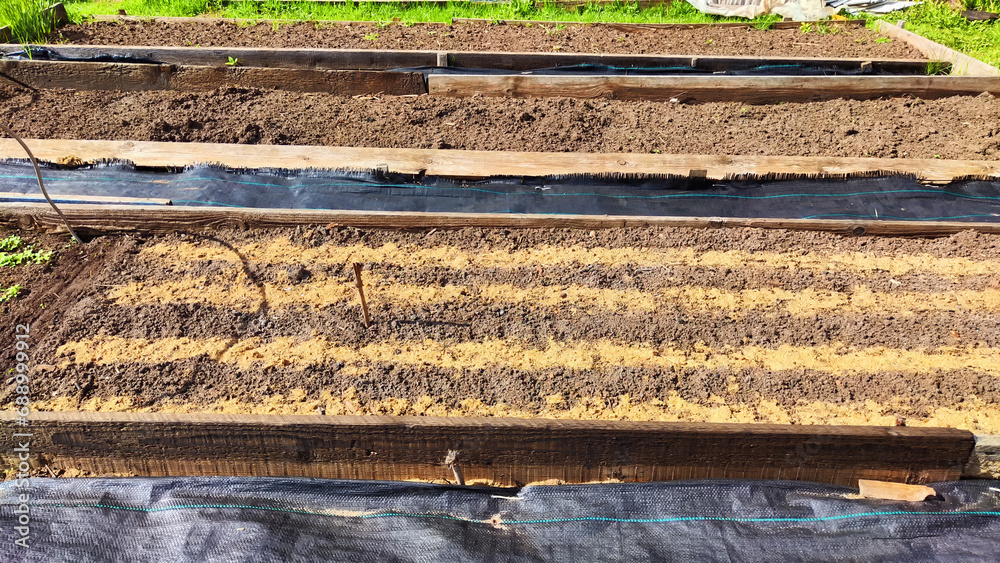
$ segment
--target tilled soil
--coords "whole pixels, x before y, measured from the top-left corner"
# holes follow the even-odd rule
[[[817,103],[752,106],[735,103],[681,104],[603,100],[406,97],[351,97],[231,88],[207,92],[105,92],[50,90],[28,91],[0,80],[0,116],[25,138],[133,140],[259,144],[289,144],[402,148],[445,148],[483,150],[669,153],[743,155],[862,156],[907,158],[1000,159],[1000,101],[988,95],[931,100],[895,99],[868,101],[835,100]]]
[[[66,249],[64,238],[42,237],[33,243],[58,251],[53,264],[0,270],[0,286],[22,283],[29,293],[1,307],[9,325],[31,322],[34,401],[39,409],[358,414],[424,414],[750,422],[943,425],[987,433],[1000,433],[1000,237],[968,232],[942,239],[846,238],[828,234],[741,229],[721,230],[642,229],[595,231],[532,230],[372,231],[325,227],[282,231],[248,231],[147,238],[100,238]],[[361,261],[375,326],[364,329],[349,263]],[[1,359],[13,365],[8,331]],[[15,390],[9,381],[0,400],[6,406]]]
[[[864,27],[832,24],[823,28],[824,32],[781,29],[759,30],[751,28],[707,27],[688,29],[617,29],[612,26],[534,24],[530,26],[461,23],[449,26],[420,24],[380,26],[368,23],[301,23],[276,26],[264,23],[242,26],[231,22],[177,23],[160,21],[89,22],[60,28],[49,41],[85,44],[169,46],[381,49],[492,51],[515,52],[570,52],[640,54],[738,55],[873,58],[925,58],[920,52],[903,42],[894,40],[878,42],[880,35]]]

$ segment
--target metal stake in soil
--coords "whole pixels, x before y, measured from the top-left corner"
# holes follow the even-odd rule
[[[359,293],[363,311],[365,327],[370,329],[371,323],[370,316],[368,307],[364,292],[361,274],[362,265],[358,263],[354,263],[353,266],[355,275],[356,285]]]

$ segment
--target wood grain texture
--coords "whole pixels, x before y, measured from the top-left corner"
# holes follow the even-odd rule
[[[741,28],[752,29],[756,26],[751,23],[730,22],[710,23],[597,23],[574,21],[563,21],[555,20],[549,21],[527,20],[492,20],[477,18],[452,18],[452,23],[471,23],[517,25],[536,25],[540,24],[553,25],[574,25],[600,27],[606,27],[621,31],[636,31],[662,29],[692,29],[708,27],[713,28]],[[814,25],[819,23],[828,24],[832,23],[828,21],[821,22],[817,21],[803,22],[782,21],[771,24],[770,29],[800,29],[803,23],[808,23]],[[852,19],[833,22],[838,25],[856,27],[865,25],[865,19]]]
[[[957,76],[986,77],[995,77],[1000,76],[1000,70],[977,59],[971,57],[885,21],[878,21],[877,31],[891,38],[908,43],[926,56],[929,60],[946,62],[951,65],[951,74]]]
[[[320,416],[188,415],[72,412],[64,413],[36,412],[30,421],[31,451],[37,464],[46,464],[55,469],[74,468],[98,474],[121,473],[148,476],[246,475],[257,476],[301,476],[356,479],[421,480],[449,479],[453,475],[445,462],[450,450],[458,451],[456,462],[467,480],[510,486],[555,479],[569,483],[615,480],[628,481],[658,481],[699,478],[749,478],[792,479],[851,485],[862,479],[918,483],[958,479],[974,445],[970,432],[941,428],[867,427],[556,420],[547,419]],[[14,440],[13,412],[0,413],[0,435],[7,444]],[[0,454],[9,462],[11,451]]]
[[[338,211],[279,209],[250,209],[170,206],[144,207],[128,205],[61,204],[60,208],[77,233],[90,235],[133,232],[162,233],[219,229],[278,228],[304,225],[334,225],[361,228],[411,229],[480,227],[485,228],[555,228],[586,229],[672,227],[701,228],[765,228],[831,232],[848,235],[943,236],[969,230],[995,234],[1000,233],[1000,223],[972,222],[875,221],[811,219],[616,216],[518,214]],[[64,223],[47,205],[26,203],[0,203],[0,227],[63,233]]]
[[[737,175],[751,174],[758,175],[781,174],[833,176],[876,172],[910,174],[929,182],[946,182],[966,176],[1000,177],[1000,161],[833,157],[691,155],[629,153],[577,153],[531,152],[267,145],[42,139],[25,139],[39,160],[54,162],[63,159],[77,159],[87,162],[105,160],[129,160],[140,166],[172,167],[211,162],[237,168],[313,168],[384,169],[391,172],[477,179],[500,175],[535,176],[578,174],[647,174],[689,176],[693,173],[711,179],[724,179]],[[24,152],[14,140],[0,138],[0,159],[24,158]]]
[[[714,72],[730,70],[744,70],[767,65],[796,65],[819,66],[848,70],[859,69],[868,65],[875,71],[894,73],[926,73],[927,61],[912,59],[839,58],[739,56],[642,55],[567,53],[507,52],[468,52],[447,52],[449,66],[469,68],[489,68],[521,71],[526,70],[583,64],[596,64],[621,67],[692,67]]]
[[[862,479],[858,481],[859,494],[866,498],[912,502],[920,502],[937,495],[934,489],[923,485],[919,485]]]
[[[107,63],[0,60],[0,72],[31,87],[88,90],[108,90],[131,91],[157,90],[198,91],[213,90],[223,86],[267,88],[303,92],[323,92],[341,95],[382,94],[393,95],[415,95],[427,93],[423,77],[418,73],[359,70],[333,70],[191,66]]]
[[[327,70],[387,70],[410,67],[436,66],[438,51],[399,50],[313,49],[295,48],[191,47],[114,46],[46,44],[40,46],[66,57],[79,58],[93,57],[101,54],[127,56],[152,60],[169,65],[226,67],[230,58],[239,60],[238,67],[252,67]],[[0,45],[0,53],[8,53],[22,50],[21,45]]]
[[[608,98],[626,100],[671,101],[687,103],[732,101],[753,104],[767,104],[779,101],[802,102],[836,99],[872,99],[903,96],[931,99],[960,95],[978,95],[985,92],[1000,96],[1000,78],[964,76],[769,76],[765,77],[721,76],[599,76],[591,77],[524,75],[501,76],[431,75],[428,79],[428,92],[433,95],[468,97],[476,95],[525,98],[536,97]]]
[[[926,61],[910,59],[779,57],[745,56],[622,55],[614,54],[405,50],[265,48],[219,48],[70,45],[47,44],[40,46],[66,57],[83,58],[109,54],[142,58],[172,65],[225,67],[230,58],[238,59],[240,67],[295,68],[330,70],[380,70],[439,65],[439,57],[445,57],[450,67],[524,70],[584,64],[599,64],[624,67],[661,67],[688,66],[710,71],[741,70],[766,65],[817,65],[847,70],[868,66],[877,71],[893,73],[917,73],[926,71]],[[21,51],[21,45],[0,45],[0,54]]]

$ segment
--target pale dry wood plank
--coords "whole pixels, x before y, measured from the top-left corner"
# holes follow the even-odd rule
[[[927,486],[865,479],[858,480],[859,494],[866,498],[912,502],[921,502],[937,494],[933,488]]]
[[[744,174],[761,175],[780,174],[833,176],[876,172],[910,174],[928,182],[946,182],[966,176],[1000,177],[1000,161],[969,160],[827,157],[696,155],[625,153],[578,153],[403,149],[353,147],[256,145],[135,141],[109,141],[42,139],[27,139],[26,143],[40,160],[55,162],[64,159],[77,159],[87,162],[105,160],[129,160],[140,166],[180,166],[210,162],[238,168],[316,168],[383,169],[393,172],[473,179],[500,175],[533,176],[580,174],[617,174],[696,175],[712,179],[721,179]],[[0,158],[24,158],[23,149],[12,139],[0,139]]]

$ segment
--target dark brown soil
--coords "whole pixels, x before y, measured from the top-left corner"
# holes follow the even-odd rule
[[[924,58],[917,50],[900,41],[876,42],[880,35],[864,27],[831,25],[828,33],[724,27],[685,29],[652,29],[623,31],[609,26],[561,26],[541,24],[526,26],[464,23],[451,26],[418,24],[413,26],[391,25],[384,27],[366,23],[324,24],[303,23],[284,25],[259,24],[242,27],[234,23],[217,21],[203,24],[156,21],[94,22],[62,27],[50,41],[85,44],[172,46],[222,46],[239,47],[443,50],[525,52],[589,52],[636,54],[746,55],[777,56],[885,58]]]
[[[907,158],[1000,159],[1000,101],[988,95],[927,101],[900,99],[749,106],[736,103],[680,104],[599,100],[396,97],[354,99],[328,95],[227,88],[205,93],[146,92],[79,92],[60,90],[27,91],[0,82],[0,115],[24,138],[47,138],[312,145],[491,150],[771,155],[860,156]]]
[[[244,368],[200,356],[166,362],[135,357],[105,365],[75,362],[55,350],[64,344],[96,338],[157,339],[326,339],[352,349],[385,342],[421,344],[429,340],[455,345],[501,340],[540,350],[554,343],[612,341],[628,345],[671,346],[683,350],[839,346],[859,350],[881,347],[903,350],[1000,348],[1000,312],[962,308],[914,313],[899,309],[859,312],[832,310],[799,316],[772,305],[737,318],[723,310],[681,302],[653,311],[578,310],[575,306],[466,300],[436,303],[391,304],[372,294],[374,326],[366,331],[355,306],[301,307],[258,306],[248,309],[193,302],[163,302],[123,306],[109,297],[109,290],[136,281],[152,284],[205,276],[208,290],[231,271],[248,271],[256,285],[287,284],[289,268],[307,267],[310,275],[300,283],[325,278],[351,285],[352,275],[345,264],[302,263],[296,254],[270,255],[264,260],[151,260],[143,251],[154,245],[194,245],[233,252],[249,244],[288,239],[304,248],[334,248],[351,245],[433,248],[447,246],[475,255],[496,251],[512,252],[549,245],[595,249],[690,249],[697,254],[713,251],[829,256],[860,253],[862,262],[883,257],[1000,261],[1000,237],[969,233],[933,240],[894,238],[845,238],[828,234],[751,230],[675,230],[541,231],[473,230],[421,232],[369,231],[325,228],[278,232],[247,231],[151,238],[100,238],[66,249],[63,237],[40,237],[32,243],[57,250],[58,258],[50,265],[0,270],[0,287],[20,282],[30,291],[0,309],[9,326],[30,322],[35,400],[73,397],[77,405],[92,398],[129,398],[135,407],[155,409],[179,402],[206,406],[229,400],[250,406],[301,389],[310,400],[325,392],[338,396],[354,390],[359,413],[383,400],[430,398],[452,409],[471,399],[528,412],[544,411],[549,396],[560,394],[570,407],[580,400],[602,399],[614,404],[627,394],[632,402],[664,401],[672,394],[701,407],[774,404],[785,410],[816,402],[851,409],[870,401],[889,406],[887,414],[916,419],[931,416],[938,408],[959,409],[973,397],[994,410],[1000,402],[1000,377],[970,368],[887,371],[840,374],[810,369],[668,367],[552,368],[521,370],[503,366],[467,369],[373,361],[362,374],[346,370],[336,356],[303,365]],[[688,286],[738,291],[779,288],[791,291],[824,290],[851,293],[865,287],[881,293],[932,294],[1000,289],[995,275],[954,276],[932,268],[902,274],[770,267],[640,266],[624,261],[613,266],[561,267],[416,267],[389,263],[369,263],[366,275],[429,289],[458,283],[472,288],[501,285],[528,288],[569,285],[647,293]],[[6,331],[0,361],[13,366],[12,331]],[[8,382],[0,401],[7,405],[14,387]]]

